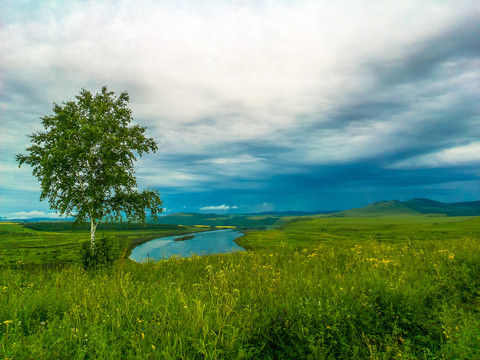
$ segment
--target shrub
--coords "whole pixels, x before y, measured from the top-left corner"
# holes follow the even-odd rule
[[[92,249],[90,242],[83,243],[81,248],[80,255],[82,265],[85,270],[101,268],[111,267],[116,259],[113,243],[111,236],[105,235],[101,235],[95,239],[95,247]]]

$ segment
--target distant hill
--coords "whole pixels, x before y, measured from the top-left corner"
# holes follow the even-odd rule
[[[86,222],[82,222],[75,225],[73,221],[42,221],[40,222],[24,222],[23,226],[27,228],[39,231],[59,232],[78,231],[90,231],[90,223]],[[102,222],[98,224],[98,230],[113,230],[117,231],[134,230],[179,230],[182,228],[178,225],[164,224],[157,224],[153,223],[149,224],[121,222]]]
[[[156,223],[165,224],[193,225],[216,226],[233,226],[243,228],[261,228],[273,226],[279,221],[283,222],[283,219],[294,216],[308,216],[334,213],[337,211],[314,211],[310,212],[300,211],[271,211],[273,212],[268,212],[241,214],[230,214],[220,215],[212,213],[208,214],[194,213],[176,213],[159,217]],[[148,221],[153,223],[153,220]]]
[[[193,225],[216,226],[230,226],[252,228],[259,228],[271,226],[283,217],[268,214],[262,215],[246,214],[224,215],[213,214],[185,213],[177,213],[159,217],[156,221],[151,220],[148,222],[154,222],[162,224]]]
[[[444,203],[427,199],[420,198],[407,201],[404,204],[413,210],[417,211],[421,213],[437,213],[444,214],[448,216],[476,216],[480,215],[480,201],[469,202],[449,203]]]
[[[152,224],[181,225],[226,226],[233,226],[241,228],[262,228],[280,226],[295,217],[311,217],[320,216],[345,217],[366,217],[395,216],[429,214],[436,214],[448,216],[480,216],[480,201],[451,203],[445,203],[423,198],[418,198],[403,202],[395,200],[387,201],[379,201],[360,208],[355,208],[339,212],[331,211],[314,211],[310,212],[300,211],[277,211],[256,213],[240,214],[229,214],[221,215],[213,213],[208,214],[198,213],[178,213],[161,216],[155,221],[151,219],[147,219],[147,223]],[[15,221],[27,223],[46,222],[71,222],[72,219],[61,218],[57,219],[46,218],[24,219],[10,219],[0,218],[0,221]]]
[[[0,221],[5,222],[21,222],[25,223],[42,222],[60,222],[64,221],[69,222],[73,221],[73,218],[44,218],[38,217],[40,218],[30,218],[26,219],[22,218],[16,219],[4,218],[0,218]]]
[[[436,214],[450,216],[480,216],[480,201],[471,202],[449,203],[444,203],[427,199],[414,199],[404,202],[395,200],[375,202],[364,207],[341,211],[330,216],[347,217],[378,216],[395,216],[408,215],[431,214]]]
[[[253,216],[264,215],[285,216],[306,216],[310,215],[327,214],[337,213],[338,211],[339,210],[334,210],[332,211],[280,211],[276,211],[264,212],[254,213],[244,214],[247,215],[255,215]]]
[[[421,213],[414,210],[406,205],[402,202],[395,200],[390,201],[383,201],[375,202],[364,207],[360,208],[355,208],[339,212],[331,215],[338,217],[362,217],[369,216],[367,217],[386,216],[413,215],[418,215]]]

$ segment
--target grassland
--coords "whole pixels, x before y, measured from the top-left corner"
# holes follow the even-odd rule
[[[177,258],[140,264],[123,259],[111,269],[93,273],[83,271],[75,262],[60,269],[31,267],[19,262],[12,268],[0,269],[0,352],[5,358],[18,359],[118,359],[122,358],[189,359],[480,359],[480,225],[479,218],[435,218],[414,216],[394,218],[334,218],[312,217],[285,222],[281,229],[248,233],[240,242],[252,249],[246,252],[189,258]],[[31,229],[22,230],[15,228],[14,233],[32,234]]]
[[[52,266],[63,264],[73,263],[77,261],[80,247],[83,242],[89,241],[90,231],[87,225],[81,224],[72,230],[72,222],[49,222],[21,224],[0,222],[0,266],[11,264],[21,261],[26,264],[31,264]],[[108,234],[116,238],[116,245],[115,249],[119,257],[127,257],[133,247],[146,241],[165,236],[180,235],[212,229],[209,227],[199,228],[192,226],[185,226],[154,224],[143,225],[139,224],[116,224],[101,224],[97,235]]]
[[[295,246],[299,247],[314,246],[320,243],[332,243],[340,241],[353,244],[370,241],[393,243],[400,242],[414,242],[430,240],[444,240],[461,238],[465,236],[480,237],[480,217],[454,217],[419,215],[403,215],[392,217],[342,217],[320,216],[286,218],[284,223],[276,229],[265,231],[250,231],[237,242],[243,247],[252,249],[264,247]]]

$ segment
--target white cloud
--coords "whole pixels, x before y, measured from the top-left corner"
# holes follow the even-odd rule
[[[45,21],[45,8],[40,12],[22,16],[24,22],[7,24],[2,31],[3,55],[2,64],[9,82],[13,79],[27,88],[47,105],[53,101],[70,100],[80,87],[95,88],[107,83],[117,90],[130,90],[135,117],[148,124],[163,149],[169,153],[202,152],[212,143],[223,144],[244,140],[284,137],[280,130],[288,131],[303,125],[298,116],[319,112],[326,113],[351,93],[367,91],[372,82],[362,73],[361,63],[373,58],[392,57],[406,47],[427,37],[436,29],[443,27],[464,8],[428,1],[422,3],[387,1],[366,6],[354,2],[336,3],[305,1],[291,4],[242,2],[215,2],[199,5],[187,2],[176,5],[152,1],[88,1],[74,6],[57,3],[48,9],[53,12]],[[29,108],[29,98],[18,99],[20,107]],[[201,119],[213,119],[210,124]]]
[[[473,49],[468,60],[449,41],[440,42],[456,28],[461,28],[478,8],[478,1],[390,0],[365,2],[353,1],[340,2],[308,0],[294,1],[193,1],[117,0],[70,2],[59,1],[25,2],[4,0],[1,13],[0,52],[2,56],[0,86],[0,164],[1,188],[39,191],[39,184],[27,168],[15,168],[14,154],[25,151],[26,134],[41,129],[39,117],[51,113],[52,103],[72,100],[82,87],[97,92],[105,83],[112,91],[129,91],[134,117],[159,144],[159,152],[136,166],[140,187],[147,185],[179,192],[200,192],[214,188],[261,188],[273,175],[305,172],[317,166],[367,161],[399,152],[417,151],[420,143],[431,149],[441,148],[450,143],[446,136],[465,143],[478,136],[478,118],[473,115],[479,91],[480,69]],[[439,163],[444,160],[432,159],[433,155],[406,160],[401,166]],[[388,109],[361,112],[361,105],[387,104]],[[449,52],[436,63],[430,58],[441,51]],[[458,128],[439,135],[446,122]],[[403,80],[392,84],[385,78],[393,74],[393,78]],[[351,111],[345,116],[336,116],[347,108]],[[416,75],[403,81],[408,71]],[[429,51],[424,51],[424,44],[433,44]],[[458,36],[460,45],[468,40]],[[423,68],[433,73],[424,75]]]
[[[32,176],[32,168],[24,163],[20,169],[17,164],[9,164],[9,163],[0,161],[0,188],[7,190],[19,190],[35,192],[40,192],[41,189],[40,184],[34,176]],[[12,154],[12,161],[14,158]]]
[[[260,159],[250,155],[248,155],[244,154],[234,158],[214,157],[210,159],[206,160],[198,161],[201,163],[209,163],[221,165],[240,164],[246,163],[250,164],[256,162],[258,162]]]
[[[477,163],[480,161],[480,142],[476,142],[468,145],[450,148],[434,153],[413,157],[396,163],[390,166],[391,168],[398,169],[433,168],[444,167],[459,166],[468,164]]]
[[[199,209],[203,211],[209,210],[207,211],[225,211],[230,210],[237,209],[240,207],[235,205],[232,206],[223,204],[224,205],[214,206],[204,206]]]
[[[12,219],[22,219],[41,218],[59,218],[59,215],[55,213],[47,213],[40,211],[31,211],[29,212],[20,212],[10,213],[7,217],[7,218]]]

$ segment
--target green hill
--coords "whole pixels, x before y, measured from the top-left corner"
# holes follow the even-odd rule
[[[330,216],[339,217],[393,216],[428,214],[436,214],[450,216],[480,216],[480,201],[452,203],[445,203],[427,199],[414,199],[404,202],[395,200],[375,202],[364,207],[341,211]]]
[[[375,202],[364,207],[360,208],[356,208],[332,214],[332,216],[339,217],[364,217],[389,216],[412,215],[418,215],[422,213],[416,211],[409,207],[405,203],[395,200],[390,201],[383,201]]]
[[[258,215],[254,214],[250,215],[241,214],[229,215],[207,214],[191,213],[177,213],[175,214],[167,215],[159,217],[156,223],[163,224],[188,225],[219,226],[230,226],[250,228],[261,228],[271,226],[283,217],[268,214],[262,215]]]
[[[413,210],[424,214],[429,213],[435,213],[444,214],[448,216],[476,216],[480,215],[480,201],[470,202],[449,203],[445,203],[431,200],[427,199],[413,199],[405,202],[404,204]]]

